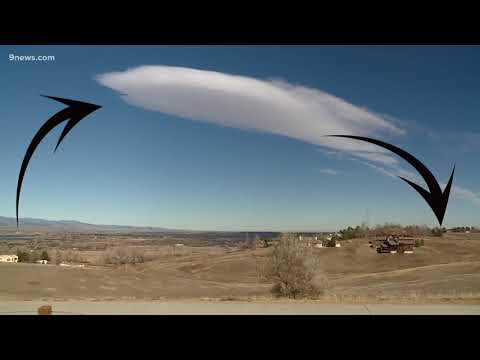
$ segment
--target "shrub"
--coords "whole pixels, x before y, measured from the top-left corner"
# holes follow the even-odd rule
[[[112,249],[106,250],[102,257],[101,262],[105,264],[121,265],[126,264],[134,264],[141,263],[145,262],[145,258],[144,253],[135,248],[129,248],[120,246]]]
[[[55,251],[50,251],[49,254],[50,261],[54,264],[59,265],[62,261],[62,255],[60,251],[58,250],[53,250]]]
[[[69,250],[64,253],[62,253],[61,257],[63,261],[74,263],[77,262],[82,262],[82,258],[78,252],[74,250]]]
[[[30,260],[29,253],[26,251],[21,250],[17,250],[16,256],[17,254],[18,258],[18,262],[29,262]]]
[[[251,250],[256,249],[256,242],[253,238],[252,240],[246,240],[242,242],[239,244],[239,248],[242,250],[246,250],[249,249]]]
[[[263,242],[263,245],[265,248],[270,247],[271,243],[269,239],[267,237],[264,237],[260,238],[260,241]]]
[[[327,281],[325,276],[319,272],[318,263],[318,259],[313,252],[313,249],[304,242],[293,236],[286,235],[282,237],[275,245],[260,270],[260,276],[265,279],[274,283],[271,291],[273,295],[294,298],[308,297],[315,298],[322,294],[325,290],[327,286]]]
[[[49,255],[47,251],[45,250],[44,250],[41,255],[40,258],[40,260],[45,260],[49,261],[51,260]]]
[[[335,247],[337,242],[335,238],[333,238],[329,240],[325,240],[324,242],[324,246],[329,247]]]

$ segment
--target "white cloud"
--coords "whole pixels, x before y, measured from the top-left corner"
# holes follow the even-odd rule
[[[423,179],[415,173],[402,169],[398,164],[398,160],[386,150],[371,144],[344,138],[327,138],[323,135],[334,134],[356,135],[372,137],[378,134],[390,133],[399,135],[405,133],[402,122],[389,115],[376,113],[354,105],[320,90],[292,84],[279,80],[261,80],[248,77],[188,68],[163,66],[141,66],[124,71],[103,74],[96,77],[100,83],[120,93],[123,99],[130,104],[147,109],[198,121],[202,121],[235,128],[260,131],[285,136],[324,147],[327,154],[342,157],[344,153],[369,161],[363,163],[384,175],[392,177],[402,176],[425,187]],[[480,205],[480,194],[465,188],[453,185],[452,196]],[[321,169],[324,174],[337,175],[337,171],[329,169]],[[382,166],[374,165],[381,162]]]
[[[339,173],[336,171],[331,169],[325,168],[326,169],[321,169],[320,172],[328,175],[336,175]]]
[[[125,102],[147,109],[194,120],[207,122],[229,127],[266,132],[285,136],[338,151],[345,151],[372,161],[390,164],[398,162],[387,151],[374,145],[349,139],[329,138],[323,136],[330,134],[350,134],[366,136],[373,136],[380,133],[404,134],[403,130],[384,117],[366,109],[361,108],[320,90],[292,84],[277,80],[261,80],[249,77],[233,75],[217,72],[178,67],[160,66],[142,66],[124,71],[108,73],[97,76],[97,80],[102,84],[120,93]]]

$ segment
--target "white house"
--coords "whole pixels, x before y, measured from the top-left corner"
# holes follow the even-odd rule
[[[16,255],[0,255],[0,262],[10,262],[17,263],[18,261],[18,256]]]

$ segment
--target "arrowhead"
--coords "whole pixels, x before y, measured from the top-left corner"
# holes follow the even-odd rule
[[[16,205],[16,211],[17,229],[19,225],[19,208],[20,196],[23,179],[29,163],[37,147],[43,139],[47,136],[50,131],[61,123],[69,119],[63,131],[55,149],[56,149],[63,139],[72,128],[87,115],[102,107],[98,105],[74,100],[50,96],[44,95],[40,95],[65,104],[67,107],[55,114],[45,122],[35,135],[28,147],[21,165],[17,184]]]
[[[349,138],[369,142],[387,149],[401,157],[413,166],[420,174],[429,188],[430,192],[426,190],[414,183],[400,176],[398,177],[400,178],[414,188],[424,199],[430,206],[441,226],[443,221],[447,206],[455,169],[455,165],[448,183],[443,192],[442,191],[436,179],[427,167],[412,155],[397,147],[379,140],[372,139],[364,137],[348,135],[325,135],[332,137],[338,137]]]
[[[101,108],[101,106],[95,104],[74,100],[63,98],[45,95],[40,95],[42,96],[62,103],[69,106],[69,107],[79,109],[90,110],[87,114]]]
[[[453,175],[454,171],[453,169],[449,182],[445,188],[444,192],[436,193],[432,194],[420,186],[405,178],[398,176],[401,179],[407,183],[419,193],[424,199],[428,204],[434,213],[441,227],[442,225],[448,202],[451,185],[453,180]]]
[[[102,107],[95,104],[68,99],[45,95],[40,95],[62,103],[68,106],[70,111],[69,115],[70,119],[67,123],[61,134],[59,139],[53,152],[55,152],[64,138],[77,123],[86,116]]]
[[[453,178],[455,170],[455,164],[454,166],[451,175],[447,184],[443,192],[439,198],[439,203],[438,207],[439,211],[439,215],[437,215],[440,225],[441,226],[443,221],[447,206],[449,198],[451,187],[453,182]]]

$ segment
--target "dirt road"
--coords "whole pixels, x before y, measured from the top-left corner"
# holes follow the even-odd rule
[[[37,301],[1,301],[0,306],[0,315],[15,314],[34,315],[39,307],[48,303],[52,307],[54,315],[70,314],[87,315],[480,315],[480,305],[426,304],[403,305],[387,304],[331,304],[297,303],[288,302],[282,303],[219,302],[187,301],[146,302],[136,301],[90,301],[41,302]]]

